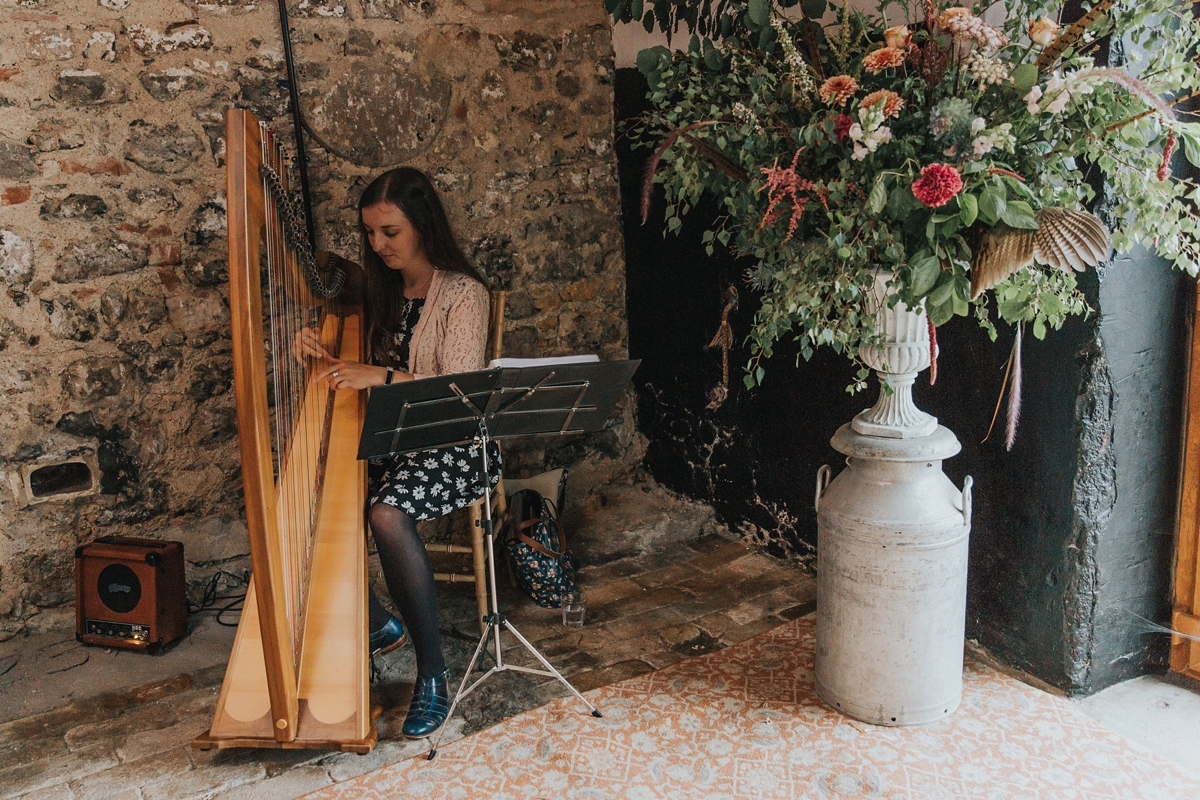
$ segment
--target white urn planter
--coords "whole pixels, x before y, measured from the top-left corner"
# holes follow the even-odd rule
[[[880,725],[919,725],[942,719],[957,708],[961,697],[966,595],[967,549],[971,515],[971,478],[958,490],[942,472],[941,463],[962,449],[954,434],[913,404],[912,387],[916,376],[930,365],[930,341],[925,313],[899,305],[889,309],[884,302],[888,275],[880,275],[875,285],[876,324],[884,340],[859,351],[880,378],[879,402],[840,428],[831,441],[834,448],[847,456],[847,468],[830,482],[830,467],[822,467],[817,476],[818,547],[816,680],[818,694],[825,702],[849,716]]]

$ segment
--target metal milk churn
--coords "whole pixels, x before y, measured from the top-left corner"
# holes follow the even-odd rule
[[[971,512],[971,477],[960,492],[943,474],[940,463],[962,449],[954,434],[913,404],[912,388],[917,375],[931,364],[930,326],[923,307],[910,309],[902,302],[887,303],[892,275],[880,270],[868,298],[879,338],[860,347],[860,357],[877,372],[882,390],[874,407],[863,411],[833,436],[832,447],[847,456],[847,468],[829,484],[830,467],[822,467],[817,478],[818,543],[816,676],[818,696],[835,708],[858,719],[881,725],[916,725],[938,720],[955,710],[961,699],[968,549]]]
[[[847,468],[829,483],[829,466],[821,468],[817,481],[818,539],[816,680],[818,695],[829,705],[852,717],[880,725],[919,725],[945,717],[958,706],[961,696],[968,548],[971,512],[971,477],[959,491],[942,472],[941,462],[962,449],[953,433],[939,424],[930,434],[910,439],[861,434],[847,423],[832,438],[833,447],[847,456]]]

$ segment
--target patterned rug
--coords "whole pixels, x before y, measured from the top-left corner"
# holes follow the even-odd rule
[[[948,719],[917,728],[881,728],[851,720],[825,706],[816,696],[814,684],[814,619],[799,619],[742,644],[587,693],[605,718],[591,718],[576,698],[564,698],[443,747],[433,762],[420,758],[394,764],[307,796],[324,800],[388,800],[438,798],[630,798],[634,800],[657,798],[959,798],[1152,799],[1195,797],[1189,777],[1171,763],[1078,712],[1067,700],[1041,692],[993,669],[968,662],[961,707]]]

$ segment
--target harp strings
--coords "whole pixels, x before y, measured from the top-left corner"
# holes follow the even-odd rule
[[[293,663],[298,666],[303,636],[308,581],[318,509],[320,485],[323,481],[321,458],[328,432],[326,420],[332,397],[325,384],[312,384],[313,373],[326,365],[324,361],[303,354],[299,358],[293,348],[302,327],[317,328],[323,348],[337,355],[337,315],[327,301],[325,310],[317,306],[299,267],[299,254],[289,245],[285,221],[288,199],[279,197],[264,174],[266,268],[264,274],[264,315],[265,345],[272,382],[275,467],[286,614],[292,628]],[[284,191],[291,191],[287,164],[282,147],[268,127],[260,128],[264,165],[275,172]]]

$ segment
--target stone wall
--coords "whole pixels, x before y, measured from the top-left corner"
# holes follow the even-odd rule
[[[0,470],[0,630],[10,633],[70,612],[73,548],[102,535],[145,535],[184,539],[194,584],[221,567],[243,569],[246,553],[232,388],[225,258],[223,110],[246,106],[290,134],[285,73],[275,4],[230,0],[0,0],[0,270],[6,291],[0,299]],[[610,358],[625,355],[624,284],[612,124],[612,52],[610,31],[600,0],[304,0],[291,5],[292,33],[306,122],[319,245],[358,261],[355,206],[360,189],[382,168],[405,163],[425,168],[442,190],[461,240],[493,281],[509,290],[505,353],[514,357],[591,351]],[[512,450],[510,470],[574,462],[590,451],[632,461],[633,428],[628,408],[607,432],[584,444]],[[85,466],[55,471],[70,460]]]

